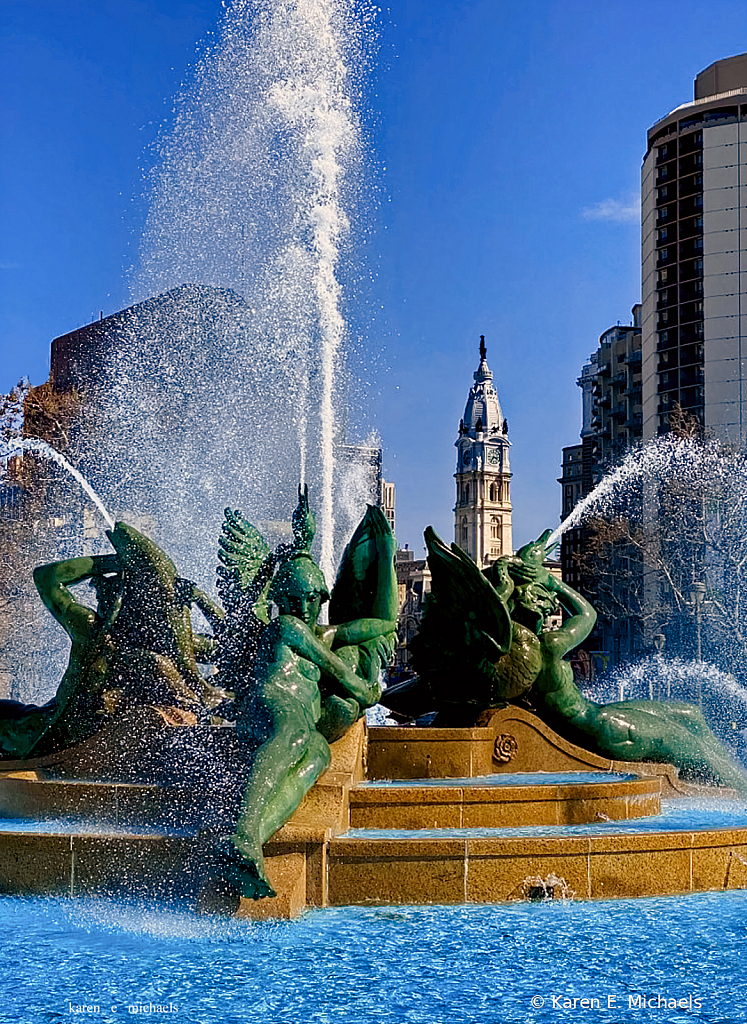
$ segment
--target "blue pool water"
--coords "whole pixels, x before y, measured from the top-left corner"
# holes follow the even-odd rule
[[[188,1021],[203,1024],[508,1024],[515,1022],[628,1022],[741,1024],[747,1020],[747,891],[673,898],[459,907],[343,908],[313,912],[296,922],[258,923],[194,917],[185,910],[81,900],[0,898],[0,1023],[35,1024],[83,1019],[69,1008],[98,1006],[87,1018],[110,1023],[135,1019]]]
[[[138,836],[179,835],[190,836],[197,831],[196,827],[184,827],[171,825],[127,824],[100,823],[93,820],[70,816],[54,818],[0,818],[0,832],[57,834],[92,835],[100,834]]]
[[[369,781],[358,784],[364,788],[431,787],[511,787],[522,786],[581,785],[611,783],[640,778],[636,775],[613,772],[580,772],[569,772],[495,773],[490,775],[455,778],[402,779]]]

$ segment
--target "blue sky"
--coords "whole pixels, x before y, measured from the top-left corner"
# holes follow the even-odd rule
[[[386,475],[398,485],[398,540],[422,551],[422,529],[430,523],[451,540],[456,430],[478,358],[478,336],[482,333],[511,435],[515,542],[522,543],[558,522],[561,447],[577,442],[580,421],[579,371],[602,330],[628,320],[640,293],[639,227],[635,210],[647,127],[691,96],[694,75],[716,59],[747,50],[747,9],[742,2],[548,2],[521,5],[505,0],[399,0],[378,16],[378,50],[368,75],[363,111],[368,141],[368,205],[354,234],[355,264],[345,272],[351,333],[369,347],[370,405],[358,418],[361,435],[376,425],[384,444]],[[221,17],[221,0],[6,0],[2,6],[1,90],[4,140],[0,160],[0,391],[7,391],[22,373],[38,384],[46,379],[51,338],[129,304],[128,279],[144,221],[143,174],[152,163],[159,128],[170,119],[174,98]]]

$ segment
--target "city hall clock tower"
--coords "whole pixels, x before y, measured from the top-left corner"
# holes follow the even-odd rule
[[[512,509],[510,497],[510,481],[508,425],[503,416],[497,394],[493,386],[493,376],[487,364],[484,336],[480,338],[480,364],[474,375],[474,383],[470,390],[456,445],[457,449],[455,524],[455,543],[482,568],[503,555],[512,554]]]

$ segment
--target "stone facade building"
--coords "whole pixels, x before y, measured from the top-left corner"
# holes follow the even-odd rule
[[[497,394],[493,385],[493,376],[487,364],[485,338],[481,336],[479,365],[466,404],[464,416],[459,425],[459,435],[455,444],[457,448],[455,523],[454,542],[480,566],[485,566],[502,555],[512,553],[512,510],[510,492],[510,480],[508,424],[503,415]]]

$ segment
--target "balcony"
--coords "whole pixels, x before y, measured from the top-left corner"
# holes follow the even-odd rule
[[[702,168],[703,162],[703,156],[702,151],[696,151],[679,159],[679,173],[680,177],[698,172]]]
[[[703,344],[699,342],[692,343],[694,344],[683,345],[680,351],[680,366],[695,365],[702,365],[704,356],[704,348]],[[701,325],[691,325],[694,326],[703,326]]]
[[[682,390],[681,405],[685,408],[702,406],[704,401],[704,388],[702,387],[691,387]]]
[[[703,209],[703,198],[702,194],[698,193],[680,201],[679,207],[679,214],[680,218],[698,215]]]
[[[690,238],[698,235],[702,235],[703,231],[703,219],[702,215],[697,215],[681,221],[679,227],[681,239]]]
[[[682,304],[680,308],[680,322],[684,324],[694,321],[703,320],[703,300],[691,302]]]
[[[679,287],[679,301],[683,303],[701,300],[703,296],[703,281],[701,277],[683,284]]]
[[[679,252],[680,260],[687,260],[702,256],[703,250],[703,240],[702,235],[697,237],[693,237],[681,242],[679,248]]]
[[[704,336],[704,326],[702,320],[686,324],[680,329],[680,343],[685,344],[702,341]]]
[[[703,277],[703,258],[697,258],[683,262],[680,266],[680,279],[683,281],[695,279]]]
[[[703,192],[703,180],[702,173],[699,172],[680,180],[679,185],[679,192],[681,198],[699,192]]]
[[[678,210],[677,203],[670,201],[667,205],[663,205],[657,208],[657,224],[661,225],[665,223],[669,224],[677,220]],[[673,191],[675,186],[668,186]]]
[[[702,149],[703,141],[702,131],[696,131],[682,136],[679,140],[679,154],[681,157],[691,152]],[[679,127],[682,132],[693,126],[685,119],[681,121]],[[698,118],[696,114],[695,122],[699,123]],[[702,114],[699,118],[702,119]]]

